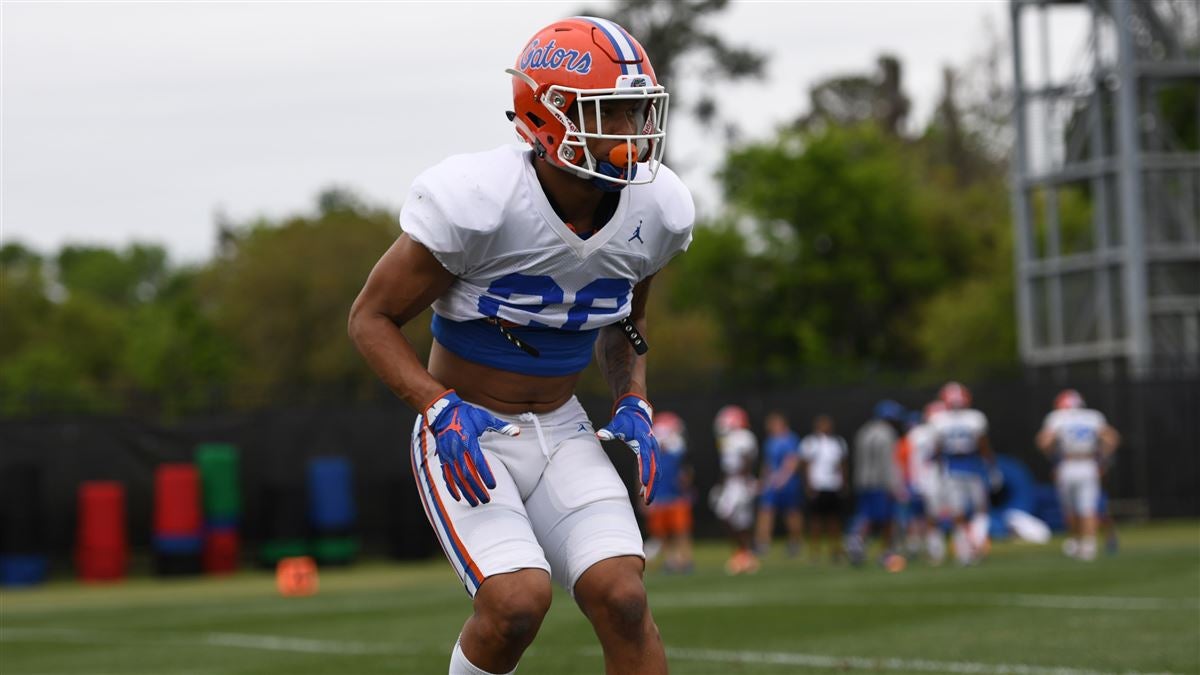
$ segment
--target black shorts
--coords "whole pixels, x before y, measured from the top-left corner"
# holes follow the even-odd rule
[[[819,491],[807,502],[808,514],[816,516],[839,515],[841,510],[841,498],[839,492],[833,491]]]

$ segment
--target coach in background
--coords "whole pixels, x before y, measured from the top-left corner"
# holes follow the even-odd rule
[[[1035,440],[1040,450],[1048,456],[1055,465],[1055,483],[1070,535],[1064,544],[1064,554],[1086,561],[1094,560],[1096,556],[1097,509],[1100,499],[1100,479],[1120,441],[1120,436],[1099,411],[1086,408],[1082,396],[1072,388],[1059,393],[1054,403],[1055,410],[1048,414]]]
[[[759,483],[760,502],[756,525],[755,549],[759,556],[765,556],[768,551],[774,531],[776,514],[780,514],[784,519],[788,534],[787,553],[790,558],[798,554],[801,542],[802,522],[801,508],[803,499],[803,491],[799,476],[800,452],[799,447],[800,439],[792,430],[787,419],[782,412],[773,411],[767,415],[765,423],[768,434],[763,450],[764,455]]]
[[[815,418],[813,432],[801,440],[801,470],[806,480],[807,512],[809,524],[809,550],[813,560],[819,559],[821,537],[823,533],[828,537],[831,556],[836,562],[841,556],[840,538],[841,524],[841,494],[845,487],[846,467],[848,452],[845,440],[839,436],[834,435],[834,421],[829,415],[822,414]]]

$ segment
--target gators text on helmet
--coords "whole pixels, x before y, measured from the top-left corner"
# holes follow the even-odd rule
[[[658,82],[643,46],[620,26],[603,18],[573,17],[549,25],[534,35],[522,50],[514,67],[506,70],[513,78],[513,111],[508,114],[520,136],[551,164],[590,181],[603,190],[618,190],[629,184],[652,182],[661,164],[665,142],[668,93]],[[603,106],[614,101],[633,101],[636,121],[622,129],[610,119],[608,130],[604,128]],[[588,139],[619,140],[606,157],[596,157],[587,146]]]

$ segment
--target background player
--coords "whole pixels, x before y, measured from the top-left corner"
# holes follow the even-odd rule
[[[884,557],[888,556],[892,545],[894,508],[894,496],[903,491],[895,462],[895,450],[900,431],[899,426],[905,412],[900,404],[890,399],[877,402],[873,412],[873,418],[863,425],[855,435],[854,450],[853,479],[857,505],[856,512],[847,536],[846,550],[852,564],[862,564],[866,555],[866,540],[872,532],[877,533],[884,548]]]
[[[983,413],[970,407],[971,397],[969,390],[958,382],[949,382],[939,390],[939,398],[947,409],[933,415],[929,422],[935,431],[937,443],[937,453],[945,467],[945,487],[948,506],[954,521],[954,548],[956,558],[960,564],[970,564],[978,561],[986,553],[990,478],[996,474],[993,455],[988,436],[987,420]]]
[[[801,454],[802,470],[805,476],[809,527],[809,554],[815,560],[819,558],[822,536],[829,541],[830,555],[836,562],[841,556],[841,517],[842,503],[841,494],[844,489],[848,451],[845,440],[834,434],[834,423],[832,417],[822,414],[815,418],[812,432],[801,440]]]
[[[598,440],[621,439],[637,454],[644,501],[653,502],[658,453],[645,385],[645,305],[651,277],[690,242],[694,210],[689,190],[661,163],[667,98],[641,45],[622,28],[604,19],[576,17],[551,24],[532,37],[511,69],[514,108],[508,116],[530,148],[509,146],[486,152],[452,157],[417,177],[400,213],[404,233],[376,264],[350,313],[349,334],[374,371],[398,396],[421,413],[414,426],[410,459],[426,512],[451,563],[474,602],[452,654],[450,673],[511,673],[538,630],[551,601],[551,577],[568,590],[596,630],[609,673],[666,673],[666,657],[645,596],[642,541],[628,494]],[[611,423],[596,431],[573,393],[581,372],[591,360],[593,349],[615,399]],[[399,328],[432,304],[434,341],[426,369]]]
[[[761,496],[756,525],[755,548],[759,556],[766,555],[773,535],[776,513],[783,514],[788,534],[788,556],[795,556],[799,551],[803,522],[801,512],[803,493],[799,472],[799,438],[791,429],[786,417],[780,411],[773,411],[766,416],[765,425],[768,436],[764,444],[764,459],[759,484]]]
[[[654,417],[653,430],[659,444],[658,464],[659,468],[658,489],[654,502],[646,506],[647,528],[651,537],[646,546],[647,559],[651,560],[662,554],[665,570],[674,573],[690,573],[694,567],[692,553],[692,471],[686,462],[686,430],[683,420],[673,412],[659,411]]]
[[[939,565],[945,560],[945,541],[940,522],[950,517],[950,509],[945,496],[943,467],[937,460],[937,432],[929,422],[934,415],[946,409],[941,400],[928,403],[919,414],[919,420],[906,434],[909,448],[908,463],[909,468],[910,492],[909,506],[916,535],[924,541],[925,550],[932,564]]]
[[[1055,482],[1069,534],[1064,544],[1064,551],[1067,555],[1087,561],[1094,560],[1096,553],[1097,512],[1101,495],[1100,485],[1102,471],[1120,443],[1120,436],[1099,411],[1086,408],[1082,396],[1072,388],[1059,393],[1055,400],[1053,411],[1048,414],[1035,440],[1037,446],[1055,462]]]
[[[758,453],[757,439],[750,429],[749,417],[745,410],[735,405],[728,405],[719,410],[714,420],[714,429],[722,472],[722,480],[709,495],[714,512],[727,526],[734,543],[734,552],[726,564],[726,570],[731,574],[753,573],[759,569],[759,563],[751,547],[751,532],[754,516],[754,502],[757,490],[754,474],[754,467]]]

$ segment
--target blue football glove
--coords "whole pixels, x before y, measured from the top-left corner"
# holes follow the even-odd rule
[[[496,482],[479,445],[479,437],[487,431],[494,431],[510,436],[519,435],[519,427],[499,419],[487,412],[461,400],[454,390],[450,388],[426,407],[423,414],[426,424],[434,433],[436,440],[436,451],[439,458],[446,487],[457,502],[464,496],[471,507],[491,501],[488,489],[496,488]]]
[[[639,477],[642,487],[641,491],[647,506],[651,503],[656,493],[659,470],[657,456],[659,447],[658,442],[652,431],[652,408],[646,400],[635,394],[627,394],[616,401],[611,422],[596,432],[597,437],[601,440],[619,439],[632,449],[639,459]]]

